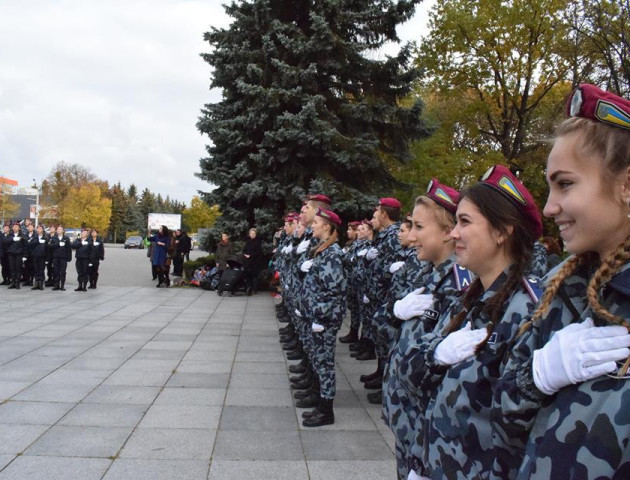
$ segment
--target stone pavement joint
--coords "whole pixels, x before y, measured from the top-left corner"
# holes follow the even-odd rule
[[[334,425],[306,430],[301,425],[301,410],[293,407],[286,360],[279,343],[273,299],[268,295],[222,297],[200,289],[102,286],[87,295],[73,292],[0,290],[0,309],[11,313],[0,318],[0,480],[77,479],[170,479],[202,480],[245,479],[309,479],[313,480],[386,479],[395,477],[393,437],[380,418],[380,407],[369,405],[358,375],[374,370],[375,364],[351,359],[346,345],[337,345],[337,393]]]

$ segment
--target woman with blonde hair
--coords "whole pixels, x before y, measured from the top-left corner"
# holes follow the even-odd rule
[[[630,101],[603,91],[592,85],[580,85],[571,96],[568,106],[569,118],[558,127],[553,147],[547,161],[547,179],[550,191],[544,210],[545,215],[555,220],[566,248],[572,255],[549,274],[549,279],[540,304],[530,320],[522,326],[520,339],[510,353],[509,361],[494,399],[495,478],[542,479],[575,479],[630,478],[630,422],[627,414],[630,389],[628,378],[630,289]]]

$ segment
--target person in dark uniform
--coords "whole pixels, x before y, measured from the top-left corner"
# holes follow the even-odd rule
[[[45,263],[46,267],[47,278],[44,286],[50,287],[54,285],[54,271],[53,273],[54,264],[52,254],[53,256],[53,251],[51,248],[47,248],[47,254]],[[49,229],[48,236],[48,242],[47,247],[51,246],[50,245],[50,241],[56,234],[56,225],[51,225]]]
[[[20,230],[20,225],[15,221],[12,226],[12,232],[8,237],[4,237],[3,242],[8,256],[11,278],[11,282],[10,289],[19,289],[22,272],[22,266],[26,253],[26,241]]]
[[[58,290],[65,291],[64,284],[65,286],[67,264],[72,258],[72,249],[69,237],[65,235],[63,226],[59,225],[56,230],[56,234],[51,237],[49,244],[50,250],[52,251],[53,267],[53,290]]]
[[[30,253],[33,265],[33,272],[35,284],[32,288],[32,290],[44,290],[45,270],[46,262],[48,251],[48,237],[45,233],[44,229],[42,225],[38,225],[35,235],[36,239],[33,246],[29,245]]]
[[[185,241],[183,232],[179,229],[175,231],[175,248],[173,258],[173,276],[183,276],[183,266],[185,251],[184,253],[185,245]]]
[[[87,291],[88,271],[88,266],[90,262],[91,246],[90,242],[88,240],[88,231],[84,229],[81,232],[80,237],[74,240],[72,247],[75,251],[75,265],[77,272],[78,287],[74,291]]]
[[[247,288],[247,294],[251,295],[257,292],[258,284],[258,276],[260,272],[263,258],[262,245],[260,238],[257,238],[257,231],[254,227],[249,230],[249,238],[246,243],[243,251],[245,272]]]
[[[9,237],[11,232],[9,224],[4,224],[2,233],[0,237],[0,251],[1,267],[3,280],[2,285],[10,285],[11,283],[10,264],[9,266],[8,253],[5,244],[4,240]]]
[[[34,225],[30,222],[27,224],[25,237],[26,243],[26,259],[24,263],[23,280],[24,281],[23,286],[33,286],[33,280],[34,270],[32,254],[33,250],[36,245],[37,237],[34,231]]]
[[[99,270],[100,262],[104,260],[104,247],[102,239],[98,235],[98,230],[92,229],[89,240],[91,246],[90,259],[88,266],[89,286],[90,289],[96,289],[99,275]]]

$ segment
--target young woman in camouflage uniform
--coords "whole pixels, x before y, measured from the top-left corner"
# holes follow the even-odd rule
[[[420,342],[407,348],[400,367],[414,372],[402,382],[409,388],[417,388],[422,394],[421,403],[427,414],[411,452],[421,459],[425,474],[435,480],[443,478],[471,479],[478,478],[492,467],[493,455],[490,419],[492,393],[501,374],[503,354],[513,340],[524,317],[532,312],[538,299],[529,280],[523,276],[529,270],[534,242],[542,232],[541,218],[531,194],[506,167],[498,165],[490,169],[481,181],[462,193],[457,210],[457,226],[451,231],[458,263],[472,271],[477,277],[462,298],[440,317],[434,331],[423,336]]]
[[[309,252],[309,259],[301,264],[300,269],[305,273],[301,315],[311,321],[311,326],[313,349],[313,366],[319,380],[320,392],[319,402],[314,410],[304,413],[303,427],[315,427],[334,423],[333,402],[336,392],[335,359],[336,336],[346,312],[345,294],[346,290],[346,279],[343,267],[343,253],[337,242],[341,220],[333,211],[318,208],[312,227],[313,237],[319,241],[318,245]]]
[[[360,326],[359,307],[355,293],[352,288],[352,283],[350,280],[350,273],[353,269],[357,259],[356,255],[361,248],[363,243],[358,237],[358,228],[361,224],[361,221],[353,221],[348,223],[347,234],[347,242],[343,249],[344,255],[344,266],[348,279],[347,303],[351,319],[350,326],[350,330],[348,334],[339,338],[340,343],[354,343],[358,341],[358,334]]]
[[[418,470],[417,461],[412,458],[411,451],[424,411],[420,409],[417,400],[421,394],[416,389],[410,390],[405,386],[411,383],[402,379],[414,373],[400,364],[401,360],[410,344],[417,342],[424,333],[432,331],[439,313],[450,305],[453,299],[465,286],[459,285],[454,254],[454,244],[449,235],[455,224],[454,216],[459,195],[457,191],[434,180],[430,183],[427,194],[417,198],[412,218],[412,226],[408,240],[414,251],[415,260],[426,263],[427,267],[418,271],[404,286],[403,290],[398,293],[398,301],[392,303],[392,315],[398,328],[394,346],[386,364],[386,373],[384,379],[383,418],[394,434],[396,439],[395,450],[399,480],[406,480],[410,470]]]
[[[557,128],[555,143],[547,161],[547,179],[551,190],[543,213],[557,223],[566,248],[573,255],[550,273],[544,296],[531,321],[524,324],[495,397],[494,430],[496,457],[493,478],[543,479],[630,479],[630,384],[627,370],[630,341],[627,328],[630,314],[630,128],[630,102],[590,85],[580,85],[568,104],[571,117]]]

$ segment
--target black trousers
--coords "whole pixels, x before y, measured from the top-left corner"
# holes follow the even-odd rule
[[[45,279],[45,266],[46,257],[32,257],[33,261],[34,273],[34,280],[43,282]]]
[[[11,276],[12,281],[21,281],[22,269],[22,255],[20,252],[19,254],[13,253],[8,253]]]
[[[183,274],[183,270],[184,256],[182,253],[176,253],[173,258],[173,275],[180,276]]]
[[[33,257],[31,256],[30,255],[24,263],[23,280],[25,282],[30,282],[33,280],[34,272],[34,268]]]
[[[77,281],[81,283],[86,282],[87,284],[88,278],[88,270],[89,258],[75,258],[75,265],[77,273]]]
[[[88,272],[89,282],[94,282],[97,278],[98,280],[100,262],[99,260],[95,260],[97,261],[93,262],[91,267],[88,266]]]
[[[3,280],[7,281],[11,279],[11,273],[10,264],[9,260],[8,253],[4,253],[2,256],[0,261]]]
[[[67,260],[64,258],[53,258],[53,276],[54,282],[60,282],[65,283],[66,278]]]

